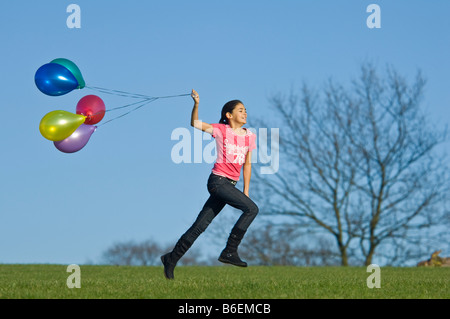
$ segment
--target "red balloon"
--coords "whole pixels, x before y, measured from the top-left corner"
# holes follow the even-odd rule
[[[102,120],[105,114],[105,105],[102,99],[95,95],[88,95],[81,98],[76,107],[76,113],[83,115],[87,117],[84,123],[90,125],[96,124]]]

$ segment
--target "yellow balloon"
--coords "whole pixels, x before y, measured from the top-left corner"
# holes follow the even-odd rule
[[[59,110],[50,112],[43,117],[40,123],[39,128],[42,135],[47,139],[54,141],[60,141],[65,139],[71,135],[79,126],[85,122],[86,117],[83,115],[76,114],[61,110]]]

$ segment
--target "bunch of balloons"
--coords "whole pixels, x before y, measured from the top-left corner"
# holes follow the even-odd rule
[[[50,112],[43,117],[38,128],[45,139],[52,140],[57,149],[65,153],[73,153],[82,149],[88,142],[91,136],[97,127],[93,125],[98,123],[103,119],[106,110],[105,105],[101,98],[95,95],[88,95],[80,99],[76,107],[76,113],[60,110]],[[60,58],[54,60],[40,67],[35,74],[35,83],[39,90],[43,93],[50,96],[58,96],[66,94],[75,89],[80,89],[85,87],[85,82],[78,67],[70,60]]]
[[[50,96],[60,96],[68,93],[75,89],[81,89],[85,87],[94,90],[104,93],[138,99],[136,102],[106,110],[105,105],[101,98],[95,95],[88,95],[83,97],[78,103],[76,107],[76,113],[60,110],[50,112],[43,117],[40,123],[39,129],[42,135],[47,139],[53,141],[56,148],[62,152],[69,153],[73,153],[82,149],[88,142],[92,134],[98,128],[95,125],[103,119],[105,112],[117,110],[122,110],[132,107],[134,108],[101,124],[103,125],[133,112],[159,99],[172,98],[184,96],[190,96],[191,93],[156,97],[103,88],[87,86],[79,69],[72,61],[63,58],[53,59],[50,63],[42,65],[37,71],[35,75],[35,83],[38,89],[43,93]]]

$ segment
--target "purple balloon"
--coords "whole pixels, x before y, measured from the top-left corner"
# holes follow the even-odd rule
[[[56,148],[62,152],[67,153],[73,153],[78,151],[82,149],[88,142],[91,136],[97,127],[91,125],[83,124],[76,129],[69,137],[61,141],[55,141],[54,144]]]

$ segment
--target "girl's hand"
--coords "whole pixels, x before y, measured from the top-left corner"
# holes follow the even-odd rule
[[[191,96],[193,99],[195,103],[195,104],[199,104],[199,94],[193,89],[192,88]]]

